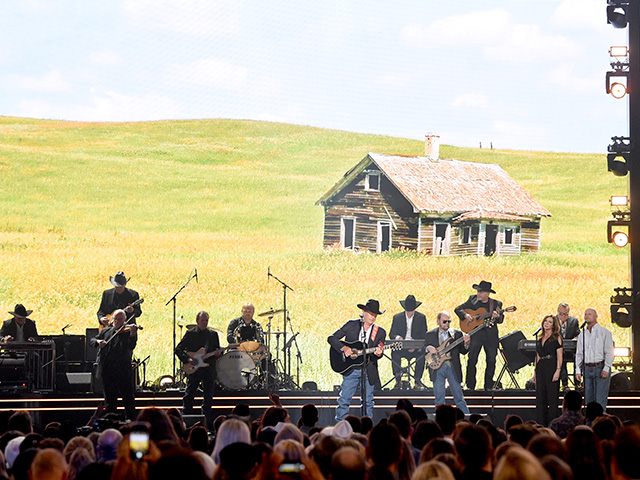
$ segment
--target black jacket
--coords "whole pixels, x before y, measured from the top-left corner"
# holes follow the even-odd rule
[[[123,331],[116,335],[116,331],[115,327],[111,326],[105,328],[95,337],[90,340],[90,345],[96,349],[98,346],[98,340],[102,340],[109,341],[109,344],[99,350],[99,363],[101,368],[131,370],[131,364],[133,355],[133,351],[137,343],[137,334],[131,335],[130,332]],[[115,334],[116,338],[111,339]]]
[[[566,326],[566,330],[565,334],[563,338],[566,339],[573,339],[577,337],[580,333],[579,326],[579,322],[577,318],[570,315],[567,320]]]
[[[206,354],[207,353],[214,351],[220,347],[219,337],[217,332],[212,329],[199,330],[196,326],[186,332],[182,339],[175,348],[175,353],[182,363],[188,363],[190,358],[187,354],[187,352],[192,353],[197,351],[204,346]],[[211,356],[205,361],[211,365],[215,364],[215,356]]]
[[[460,344],[450,351],[452,369],[455,373],[458,380],[462,383],[462,371],[460,359],[460,354],[466,354],[468,350],[462,341]],[[441,328],[437,327],[427,332],[426,337],[426,346],[430,345],[438,348],[440,344],[439,333]],[[449,328],[448,333],[453,336],[453,341],[460,339],[463,335],[462,331]],[[434,380],[436,371],[429,369],[430,379]]]
[[[100,306],[97,313],[98,321],[103,317],[111,314],[118,309],[123,309],[135,301],[139,299],[139,294],[135,291],[126,287],[122,294],[118,295],[115,288],[111,289],[108,289],[103,292]],[[142,313],[140,306],[137,305],[133,307],[134,309],[133,314],[134,318],[139,317]],[[132,314],[127,313],[128,319]]]
[[[398,336],[406,339],[406,316],[404,311],[393,316],[392,325],[389,334],[389,339],[394,340]],[[411,332],[411,337],[414,339],[424,339],[427,331],[427,325],[426,316],[422,313],[416,311],[413,318]]]
[[[348,321],[333,334],[328,337],[328,343],[335,349],[339,351],[343,346],[342,340],[349,342],[356,342],[360,340],[361,322],[360,318]],[[379,387],[380,381],[377,364],[379,357],[371,353],[367,368],[367,375],[371,384]],[[378,330],[375,338],[370,338],[366,348],[377,346],[386,339],[386,332],[383,328],[378,326]]]
[[[10,335],[16,339],[17,333],[17,326],[15,318],[10,318],[12,319],[5,320],[0,331],[0,339]],[[28,318],[27,318],[24,325],[23,330],[24,337],[25,341],[30,338],[37,338],[38,335],[35,322]]]

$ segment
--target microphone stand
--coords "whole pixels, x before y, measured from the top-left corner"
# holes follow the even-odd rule
[[[587,323],[588,322],[584,321],[580,328],[582,331],[582,362],[581,367],[583,388],[584,392],[583,399],[583,404],[585,408],[587,404],[586,399],[587,394],[586,387],[587,383],[586,378],[586,368],[585,345],[586,337],[585,328]],[[574,381],[575,379],[575,366],[574,368]]]
[[[171,356],[172,356],[173,360],[172,375],[175,381],[177,376],[176,369],[176,357],[175,353],[176,343],[176,317],[177,319],[176,307],[177,297],[184,288],[189,284],[192,279],[197,278],[197,271],[191,275],[185,284],[178,289],[170,299],[166,302],[165,306],[166,306],[173,302],[173,330],[172,328],[173,336],[172,334],[173,342],[173,348]]]
[[[369,354],[364,354],[363,365],[361,376],[361,417],[367,416],[368,413],[367,408],[367,371],[369,358]],[[366,331],[364,327],[364,320],[365,319],[361,318],[360,323],[364,338],[363,344],[366,351],[368,344],[366,337]],[[371,333],[373,334],[373,328]]]
[[[267,276],[273,278],[282,285],[283,291],[283,312],[285,320],[283,323],[284,324],[283,333],[283,342],[286,346],[287,340],[287,324],[286,320],[288,316],[287,303],[287,288],[293,293],[293,289],[284,282],[282,281],[276,276],[270,273],[270,268]],[[285,367],[285,376],[290,376],[290,365],[288,352],[285,350],[284,354],[283,363]]]

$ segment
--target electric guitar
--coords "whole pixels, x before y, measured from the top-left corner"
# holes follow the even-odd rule
[[[107,325],[103,325],[101,322],[99,326],[99,331],[101,331],[105,328],[113,325],[112,316],[115,311],[110,314],[103,316],[108,319],[108,321]],[[141,298],[138,298],[140,299],[136,300],[127,306],[128,307],[134,307],[139,305],[143,303],[145,299]]]
[[[446,361],[451,359],[451,356],[447,354],[465,340],[463,335],[456,340],[449,338],[437,348],[437,353],[434,353],[427,351],[425,358],[425,363],[430,369],[435,370],[439,369]],[[490,318],[483,320],[483,323],[478,326],[467,334],[471,336],[484,328],[493,326],[495,320]]]
[[[395,342],[387,345],[381,344],[377,346],[365,349],[366,345],[359,341],[357,342],[340,342],[345,346],[349,346],[352,350],[352,355],[347,358],[342,350],[338,351],[331,347],[330,348],[330,360],[331,368],[337,373],[345,375],[349,373],[355,368],[364,365],[366,355],[373,353],[377,348],[395,350],[401,350],[403,345],[399,342]]]
[[[189,357],[197,362],[195,365],[189,362],[183,364],[182,369],[186,375],[190,375],[202,367],[209,367],[210,365],[204,361],[220,352],[221,353],[225,351],[228,348],[220,348],[210,352],[206,352],[205,347],[201,347],[198,351],[194,352],[186,352]]]
[[[483,324],[484,320],[492,317],[493,312],[489,312],[483,307],[476,310],[468,309],[464,311],[472,317],[472,320],[468,321],[464,319],[460,320],[460,329],[465,333],[469,333],[478,326]],[[511,306],[504,309],[497,309],[496,312],[500,315],[507,312],[513,312],[517,310],[516,306]]]

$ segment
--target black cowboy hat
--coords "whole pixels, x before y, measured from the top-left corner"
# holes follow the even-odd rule
[[[408,311],[412,311],[417,309],[422,303],[423,302],[416,301],[416,299],[414,295],[408,295],[404,301],[400,299],[400,303],[405,310]]]
[[[479,284],[475,284],[471,287],[480,292],[485,292],[496,293],[492,288],[492,284],[493,283],[482,280]]]
[[[15,317],[19,317],[24,318],[28,317],[33,311],[34,310],[26,310],[26,308],[21,304],[17,304],[13,312],[7,312],[9,313]]]
[[[123,271],[118,271],[114,276],[110,276],[110,280],[111,284],[115,287],[121,287],[126,285],[126,284],[130,279],[131,278],[127,279]]]
[[[378,315],[385,313],[385,310],[381,311],[379,310],[380,306],[378,301],[373,299],[369,299],[364,305],[362,304],[357,304],[357,307],[361,309],[375,314]]]

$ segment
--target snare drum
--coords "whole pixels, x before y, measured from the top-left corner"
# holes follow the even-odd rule
[[[247,353],[237,350],[233,350],[226,353],[219,358],[216,363],[216,370],[218,382],[228,389],[237,390],[246,388],[252,384],[257,378],[257,371],[255,363]]]

